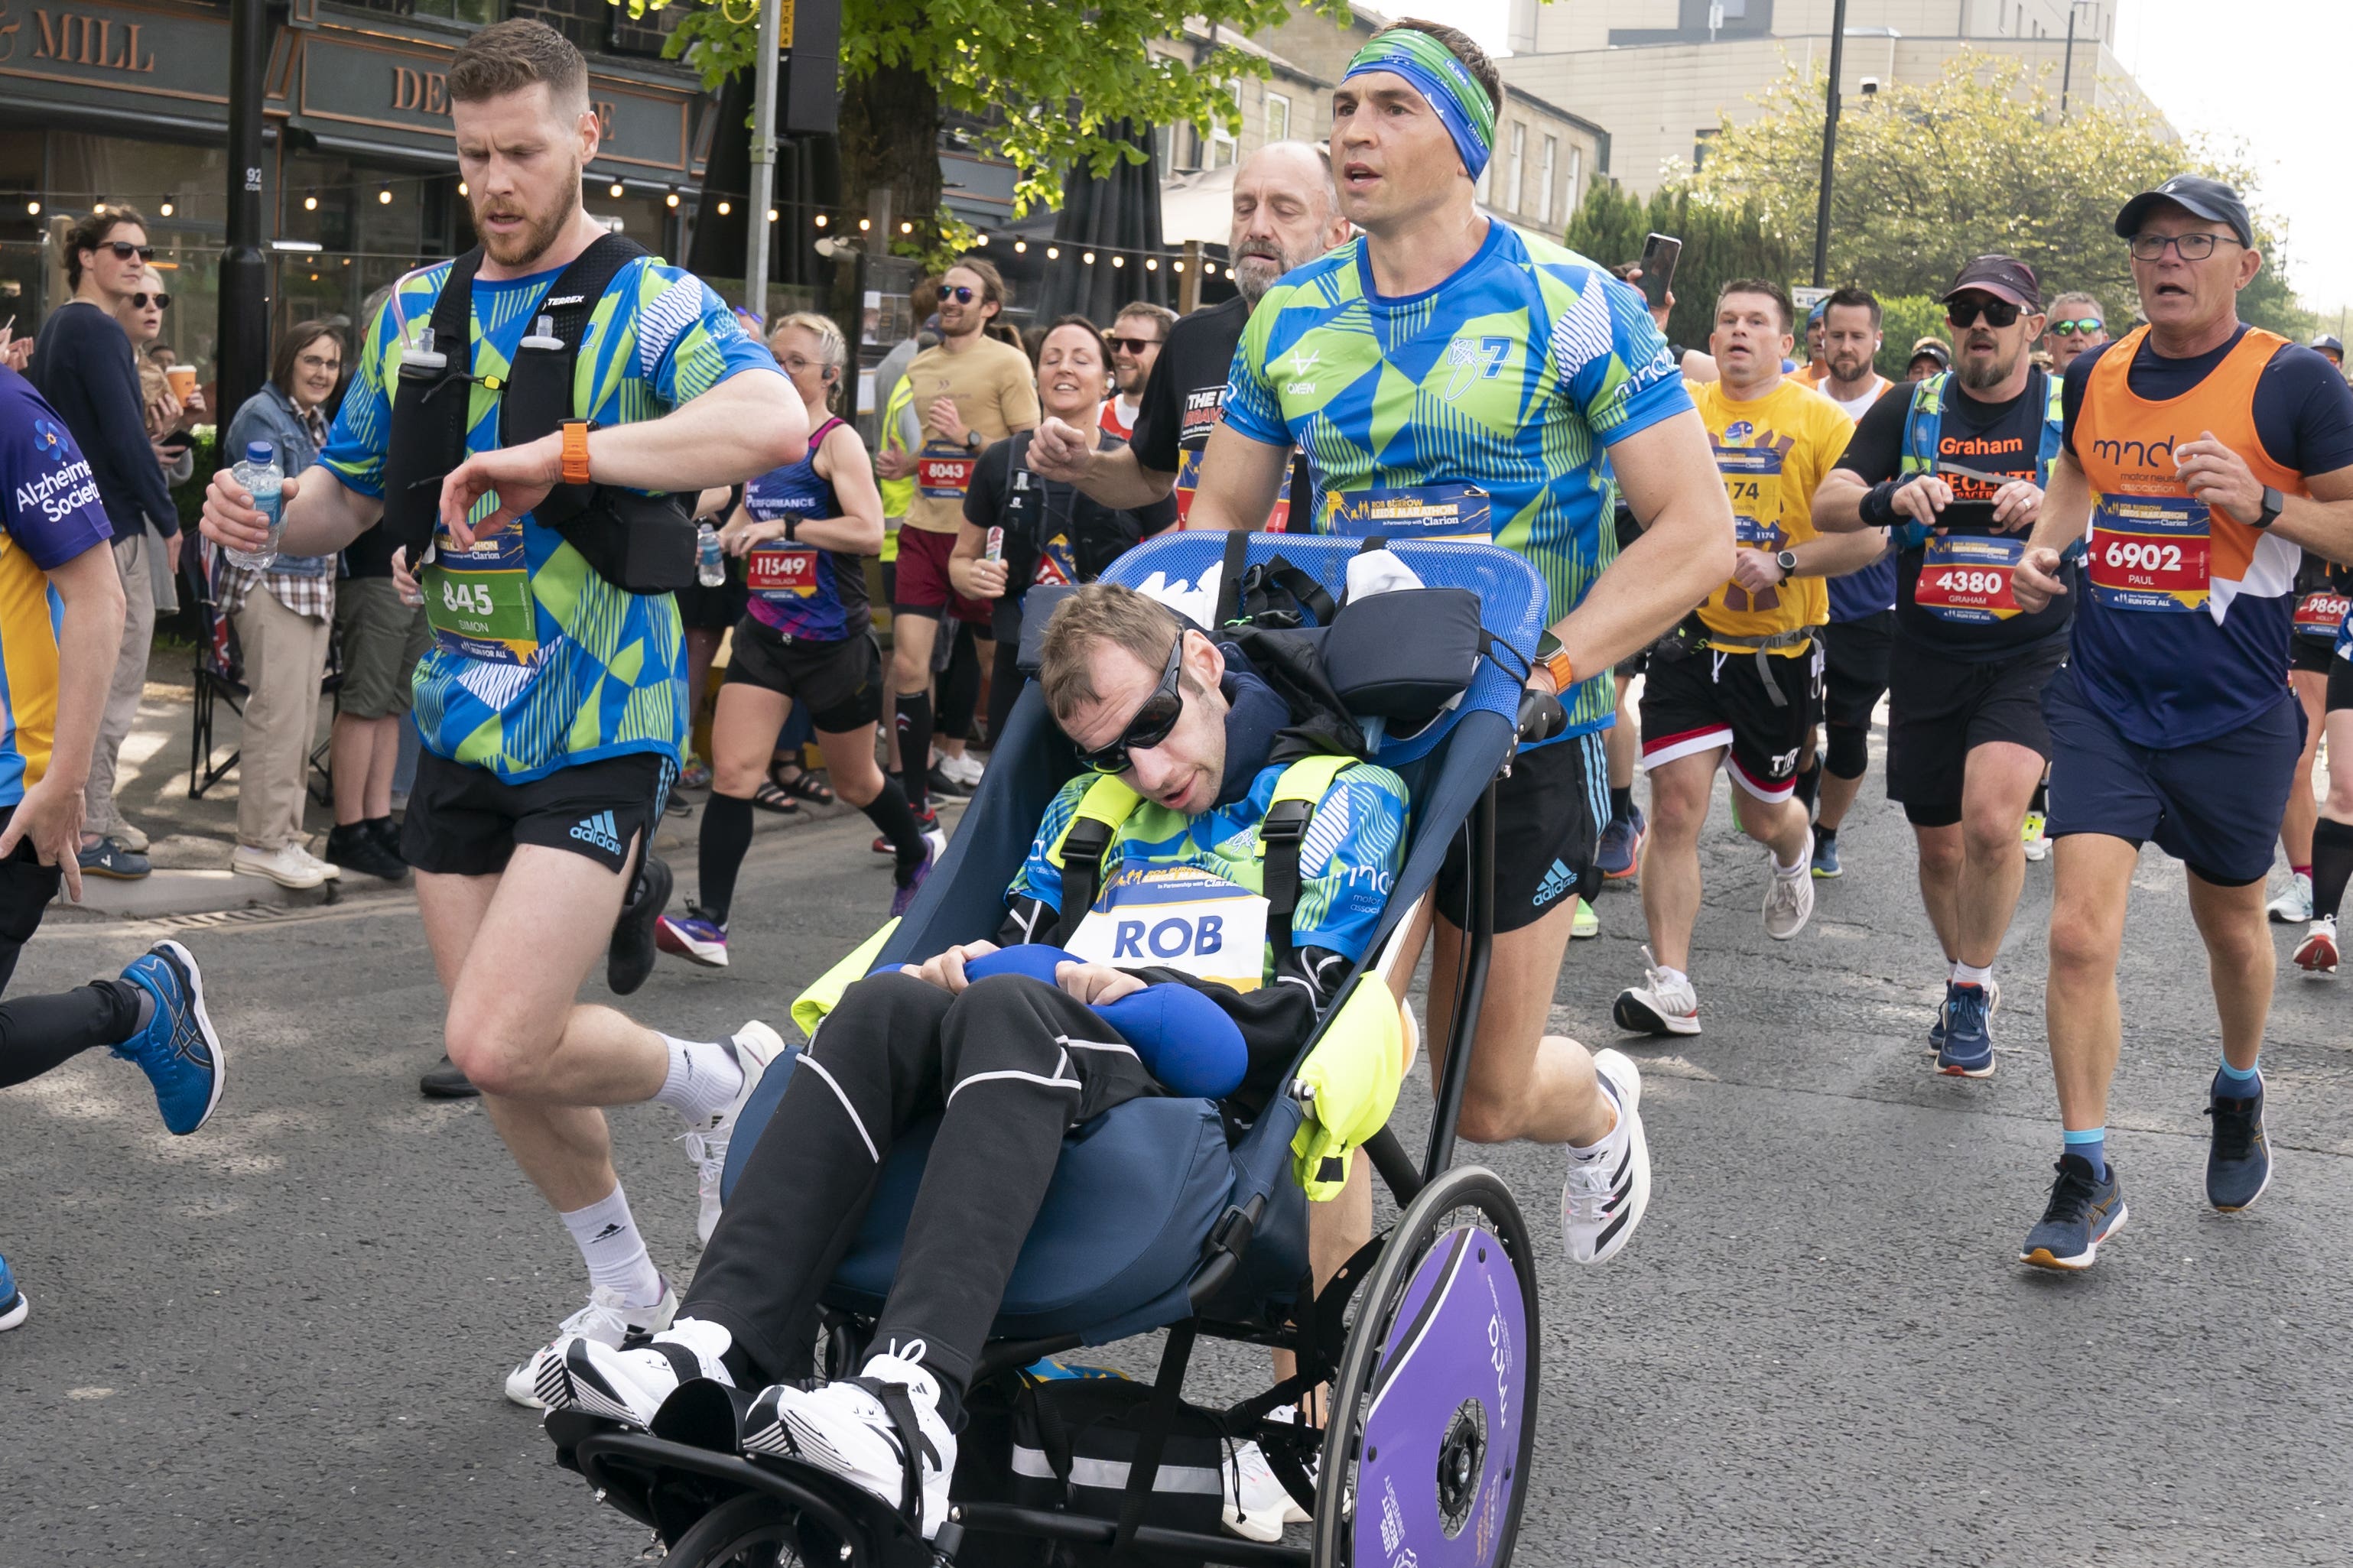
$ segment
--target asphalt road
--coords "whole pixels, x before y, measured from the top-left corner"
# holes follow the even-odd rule
[[[2002,966],[2001,1073],[1983,1084],[1932,1077],[1921,1042],[1941,977],[1911,882],[1909,837],[1874,777],[1843,842],[1848,871],[1794,943],[1763,937],[1761,857],[1725,828],[1710,836],[1695,973],[1707,1031],[1697,1039],[1640,1047],[1657,1188],[1648,1224],[1616,1263],[1580,1271],[1557,1250],[1557,1161],[1537,1149],[1476,1150],[1512,1182],[1546,1251],[1544,1432],[1518,1562],[1548,1564],[2274,1564],[2353,1563],[2353,1354],[2343,1329],[2353,1242],[2353,1090],[2338,986],[2284,976],[2267,1058],[2279,1181],[2256,1210],[2226,1218],[2202,1205],[2203,1101],[2216,1037],[2179,868],[2149,853],[2137,882],[2124,980],[2128,1048],[2111,1121],[2133,1219],[2090,1278],[2054,1279],[2010,1261],[2041,1205],[2058,1142],[2040,1016],[2050,868],[2035,868]],[[187,1141],[164,1137],[136,1071],[97,1052],[0,1098],[0,1242],[34,1305],[29,1324],[0,1338],[0,1438],[10,1485],[0,1564],[623,1564],[647,1539],[554,1466],[534,1418],[500,1397],[499,1380],[583,1295],[577,1256],[472,1106],[423,1102],[412,1080],[438,1053],[440,1000],[410,903],[384,896],[293,919],[175,931],[200,955],[236,1073],[216,1123]],[[767,1016],[879,919],[888,880],[856,819],[762,841],[740,891],[734,968],[721,977],[666,963],[631,1006],[648,1023],[705,1036]],[[659,1264],[691,1271],[693,1181],[668,1112],[646,1106],[615,1116],[621,1171]],[[1640,973],[1638,900],[1614,889],[1602,900],[1603,938],[1575,948],[1555,1016],[1582,1039],[1609,1040],[1609,999]],[[27,952],[14,991],[54,990],[120,966],[160,929],[56,920]],[[1257,1374],[1252,1356],[1233,1351],[1209,1370],[1229,1390]],[[1429,1096],[1414,1086],[1402,1112],[1419,1130]]]

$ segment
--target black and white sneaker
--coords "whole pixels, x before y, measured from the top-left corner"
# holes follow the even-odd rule
[[[1606,1263],[1622,1248],[1645,1215],[1651,1191],[1650,1156],[1639,1107],[1641,1082],[1634,1062],[1616,1049],[1605,1049],[1594,1053],[1594,1064],[1600,1089],[1618,1107],[1618,1122],[1596,1151],[1582,1158],[1571,1152],[1562,1198],[1565,1242],[1571,1259],[1583,1264]]]
[[[662,1297],[653,1307],[628,1307],[619,1292],[601,1287],[592,1289],[588,1304],[564,1321],[552,1339],[508,1373],[502,1385],[508,1400],[529,1408],[545,1408],[543,1387],[550,1362],[561,1363],[566,1344],[584,1338],[617,1349],[631,1336],[656,1333],[670,1327],[681,1302],[675,1288],[664,1278]]]
[[[619,1350],[584,1336],[563,1342],[560,1353],[544,1358],[539,1363],[537,1393],[549,1409],[571,1409],[642,1427],[648,1426],[665,1400],[683,1383],[704,1378],[733,1387],[733,1380],[721,1359],[732,1345],[732,1337],[723,1326],[685,1317],[637,1350]]]
[[[937,1411],[938,1384],[919,1361],[881,1354],[870,1359],[859,1378],[816,1385],[777,1384],[761,1392],[745,1420],[745,1452],[790,1458],[841,1477],[902,1510],[930,1540],[947,1517],[949,1484],[955,1467],[956,1440]],[[920,1341],[907,1348],[919,1359],[923,1349]]]

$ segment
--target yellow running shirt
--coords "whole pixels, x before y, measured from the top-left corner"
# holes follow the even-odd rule
[[[1686,384],[1707,429],[1734,512],[1737,545],[1771,554],[1817,538],[1810,513],[1810,498],[1841,457],[1854,427],[1852,419],[1826,396],[1785,378],[1763,396],[1746,402],[1731,399],[1721,382]],[[1731,637],[1763,637],[1827,624],[1829,612],[1826,579],[1807,575],[1754,595],[1731,581],[1717,589],[1699,609],[1708,630]],[[1774,651],[1791,657],[1806,651],[1808,642],[1798,640]]]

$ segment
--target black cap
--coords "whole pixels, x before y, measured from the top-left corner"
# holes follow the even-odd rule
[[[1943,340],[1933,336],[1927,336],[1915,341],[1907,361],[1925,356],[1934,359],[1943,367],[1950,368],[1950,348]]]
[[[2200,218],[2227,224],[2242,246],[2253,247],[2254,237],[2246,206],[2233,188],[2219,181],[2190,174],[2180,174],[2131,198],[2119,212],[2114,226],[2118,237],[2129,239],[2137,234],[2151,207],[2162,202],[2174,205]]]
[[[2344,346],[2340,340],[2333,334],[2323,333],[2315,337],[2309,346],[2316,351],[2334,353],[2341,360],[2344,356]]]
[[[2038,278],[2030,266],[2010,257],[1996,254],[1976,257],[1963,266],[1950,288],[1939,298],[1948,303],[1956,295],[1969,290],[1984,291],[2031,312],[2040,312],[2044,309]]]

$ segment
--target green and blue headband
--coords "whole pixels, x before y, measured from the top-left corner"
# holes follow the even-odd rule
[[[1409,27],[1398,27],[1376,36],[1352,58],[1343,80],[1375,72],[1391,72],[1403,78],[1423,96],[1453,140],[1468,174],[1475,183],[1491,159],[1494,132],[1494,106],[1485,89],[1461,60],[1433,37]]]

